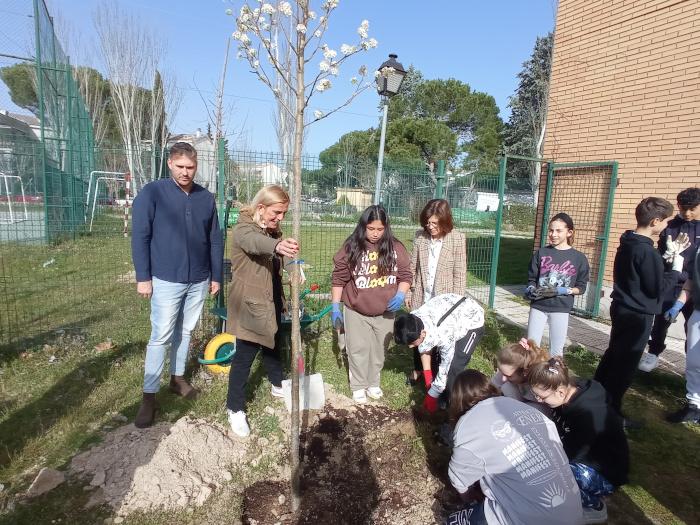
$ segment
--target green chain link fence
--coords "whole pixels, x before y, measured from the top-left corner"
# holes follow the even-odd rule
[[[122,146],[95,145],[91,121],[72,73],[72,66],[56,38],[51,20],[43,0],[9,0],[14,10],[33,22],[33,56],[24,56],[0,38],[0,67],[21,66],[29,69],[36,96],[35,104],[24,104],[25,109],[0,114],[0,349],[21,350],[49,340],[58,331],[78,331],[96,340],[113,339],[143,341],[148,335],[148,303],[137,298],[130,252],[130,195],[126,182],[131,176],[141,184],[167,175],[164,151],[143,146],[129,156]],[[468,291],[482,302],[493,305],[498,257],[509,261],[520,249],[495,239],[502,237],[532,245],[529,215],[519,213],[513,182],[520,175],[509,173],[453,173],[440,161],[429,169],[425,164],[384,162],[381,200],[388,210],[395,235],[411,250],[420,211],[428,199],[438,196],[447,199],[453,210],[456,228],[466,233],[468,240]],[[301,254],[309,266],[307,278],[329,292],[333,256],[353,229],[362,210],[374,200],[376,165],[372,160],[345,157],[331,160],[307,155],[302,159]],[[226,151],[225,144],[200,135],[172,139],[193,141],[199,153],[197,181],[218,196],[220,218],[227,198],[236,203],[229,222],[234,224],[238,211],[263,184],[277,183],[289,188],[291,181],[290,159],[271,153]],[[6,86],[0,83],[0,105],[9,104]],[[527,260],[514,261],[506,266],[526,268]],[[520,282],[523,278],[516,272],[507,279]],[[128,165],[138,165],[139,173],[130,174]],[[290,233],[289,223],[282,226]]]

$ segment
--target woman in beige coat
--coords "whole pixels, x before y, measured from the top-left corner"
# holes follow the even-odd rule
[[[411,268],[413,275],[413,282],[405,301],[412,312],[430,299],[441,294],[450,293],[464,295],[466,291],[467,257],[465,234],[454,229],[453,219],[448,202],[443,199],[433,199],[426,204],[420,215],[420,222],[423,229],[416,232],[411,257]],[[414,370],[408,380],[413,385],[422,373],[427,389],[433,380],[429,353],[421,355],[414,349]]]
[[[236,352],[232,358],[227,399],[228,418],[233,432],[242,437],[248,436],[250,431],[245,412],[245,392],[251,365],[260,350],[263,354],[263,363],[267,372],[273,396],[282,397],[282,367],[277,336],[284,299],[281,278],[283,258],[296,256],[299,249],[297,241],[291,238],[283,239],[279,226],[289,206],[289,196],[281,186],[271,185],[260,189],[248,207],[242,210],[231,236],[231,263],[232,275],[227,304],[227,331],[236,337]]]

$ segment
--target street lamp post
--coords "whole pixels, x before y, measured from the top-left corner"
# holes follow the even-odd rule
[[[390,54],[389,59],[382,64],[378,70],[379,74],[376,78],[377,88],[379,94],[382,98],[383,108],[383,113],[377,171],[376,176],[375,186],[374,204],[380,204],[381,198],[382,173],[385,141],[387,120],[389,99],[398,93],[400,87],[406,73],[402,65],[396,60],[398,55],[394,54]]]

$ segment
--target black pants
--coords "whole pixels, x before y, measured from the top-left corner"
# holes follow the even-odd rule
[[[474,351],[485,331],[483,326],[476,329],[469,330],[464,337],[456,341],[455,346],[455,352],[448,373],[445,392],[443,394],[444,399],[449,400],[449,394],[456,379],[459,374],[464,371],[468,364]]]
[[[611,397],[611,404],[621,414],[622,398],[631,384],[651,331],[654,315],[640,313],[629,309],[613,300],[610,311],[612,322],[609,345],[599,364],[595,374],[594,379],[602,384]]]
[[[665,348],[665,341],[668,329],[672,323],[665,319],[663,314],[655,316],[649,342],[649,352],[657,356],[661,354]],[[684,318],[684,330],[687,334],[687,323],[694,310],[694,305],[692,300],[688,300],[685,304],[681,311]],[[675,303],[675,299],[672,304],[664,304],[664,312]]]
[[[236,352],[232,359],[229,375],[229,381],[227,399],[227,408],[235,412],[245,410],[245,393],[251,366],[259,351],[262,351],[263,363],[269,380],[272,385],[280,387],[282,380],[282,366],[279,348],[279,330],[275,338],[275,348],[271,349],[260,344],[239,339],[236,340]]]
[[[474,351],[485,331],[484,326],[479,328],[470,330],[464,337],[455,342],[455,352],[448,373],[446,383],[446,387],[440,397],[441,402],[449,405],[449,393],[456,378],[467,366]],[[433,378],[437,375],[440,363],[440,356],[434,348],[431,354],[431,367],[433,374]],[[423,370],[417,348],[414,354],[414,364],[417,370]]]

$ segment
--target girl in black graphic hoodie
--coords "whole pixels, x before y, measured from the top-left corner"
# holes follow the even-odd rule
[[[621,417],[609,404],[605,389],[596,381],[572,377],[560,357],[553,357],[547,362],[534,365],[528,376],[529,385],[538,401],[547,405],[552,409],[552,418],[556,425],[572,470],[579,487],[586,517],[602,518],[606,511],[602,496],[608,495],[617,487],[626,483],[629,469],[629,451]]]

